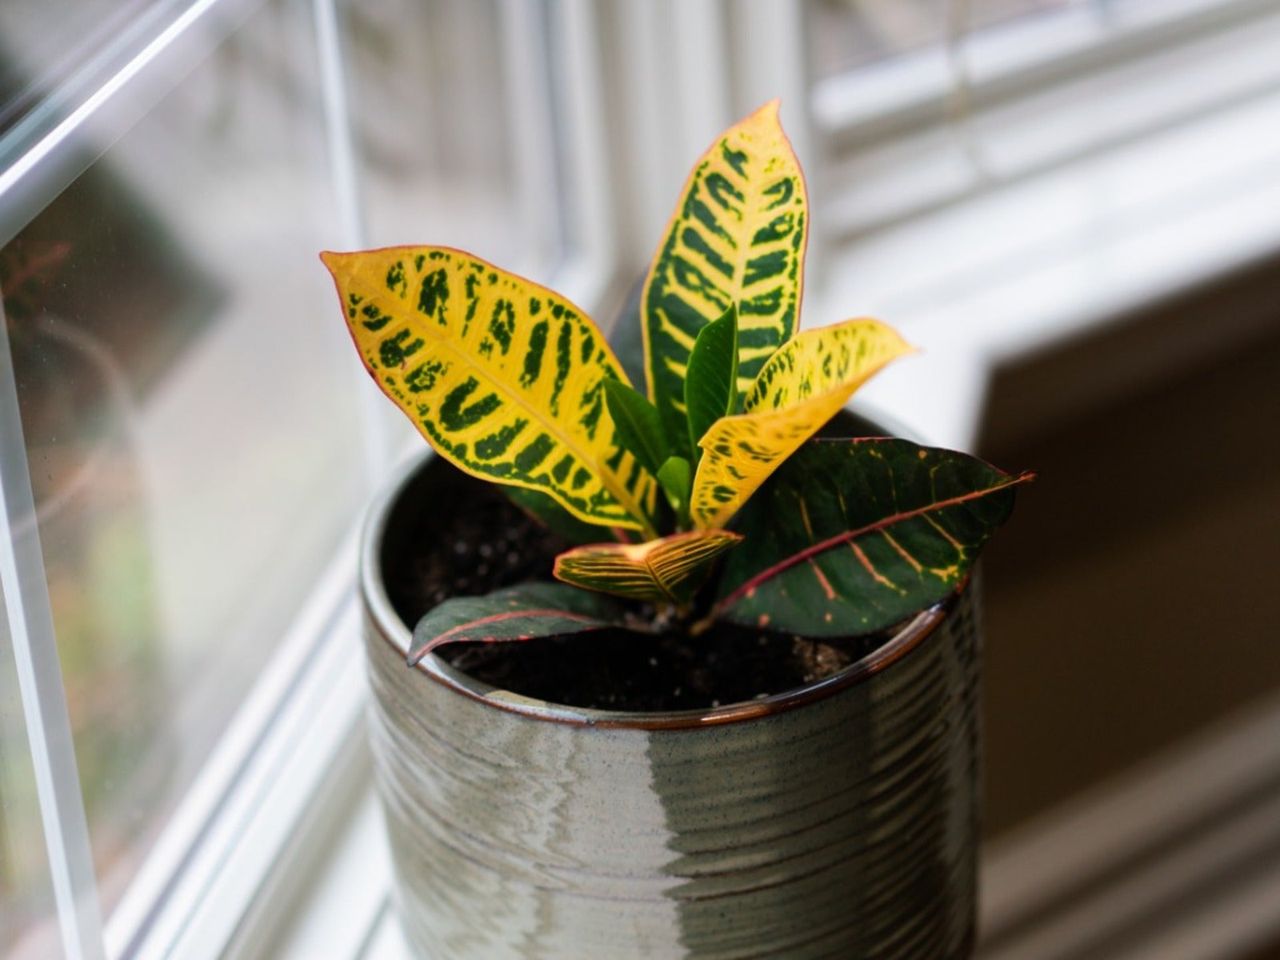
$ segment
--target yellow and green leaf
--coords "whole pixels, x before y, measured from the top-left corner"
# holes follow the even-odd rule
[[[600,544],[583,546],[562,553],[556,559],[554,574],[560,580],[579,587],[635,599],[680,605],[688,603],[709,574],[714,561],[742,540],[738,534],[723,530],[700,530],[677,534],[639,544]]]
[[[649,397],[659,409],[669,437],[682,436],[685,421],[684,384],[690,353],[701,329],[735,306],[738,320],[738,394],[744,393],[769,357],[791,337],[798,323],[808,222],[805,185],[799,164],[778,120],[778,101],[772,101],[722,134],[696,164],[687,181],[647,277],[641,303]]]
[[[657,482],[628,451],[619,446],[606,404],[604,382],[627,379],[601,332],[583,312],[556,293],[456,249],[422,246],[321,255],[333,276],[352,336],[370,374],[442,456],[473,476],[546,493],[577,518],[596,525],[641,530],[651,536]]]
[[[838,411],[860,385],[889,362],[913,349],[891,328],[875,320],[859,319],[800,333],[775,354],[761,370],[744,402],[744,413],[718,420],[699,442],[703,452],[694,480],[690,506],[693,523],[700,528],[723,527],[771,473]]]

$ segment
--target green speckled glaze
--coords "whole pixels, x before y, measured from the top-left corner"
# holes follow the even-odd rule
[[[909,958],[944,960],[970,956],[976,899],[978,634],[969,590],[917,617],[881,649],[833,678],[791,694],[699,713],[606,713],[546,704],[483,686],[429,656],[416,670],[403,663],[411,635],[386,600],[380,571],[385,521],[426,456],[374,506],[364,540],[361,583],[372,688],[371,737],[395,865],[398,905],[407,938],[424,960],[546,960]]]

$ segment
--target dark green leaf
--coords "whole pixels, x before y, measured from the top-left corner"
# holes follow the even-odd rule
[[[705,326],[698,334],[690,355],[684,385],[684,396],[692,451],[698,456],[698,442],[716,420],[734,412],[737,395],[738,339],[736,307],[731,306],[721,317]]]
[[[614,380],[605,380],[604,384],[607,407],[616,429],[616,439],[622,446],[632,453],[644,468],[654,475],[669,455],[668,444],[663,434],[658,411],[646,398],[629,386]]]
[[[620,528],[610,530],[593,524],[589,524],[573,515],[547,494],[527,488],[504,485],[500,488],[507,498],[556,535],[573,545],[598,542],[612,532],[615,540],[628,541],[632,538],[630,533]]]
[[[674,456],[668,458],[657,471],[657,478],[670,503],[682,521],[687,520],[692,477],[692,469],[688,461],[682,457]]]
[[[736,528],[747,537],[743,546],[728,557],[715,614],[733,622],[815,636],[854,635],[882,630],[945,598],[968,574],[982,546],[1008,517],[1014,504],[1014,486],[1033,478],[1028,472],[1014,477],[963,453],[919,446],[903,439],[813,440],[797,451],[740,512]]]
[[[460,597],[447,600],[428,612],[416,625],[408,664],[413,666],[434,649],[445,644],[465,641],[494,642],[520,641],[622,626],[623,614],[621,606],[609,597],[564,584],[539,582],[516,585],[479,597]]]

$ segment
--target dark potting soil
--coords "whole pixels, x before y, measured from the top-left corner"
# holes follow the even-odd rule
[[[782,693],[834,674],[880,646],[889,635],[819,640],[717,624],[696,639],[682,634],[640,635],[624,631],[601,631],[521,642],[456,644],[439,648],[435,653],[458,669],[487,684],[546,701],[585,708],[634,711],[703,709]],[[482,594],[494,589],[535,579],[549,579],[554,556],[568,545],[522,512],[493,487],[468,477],[437,459],[427,469],[431,482],[414,484],[429,500],[394,524],[396,546],[383,555],[388,592],[396,610],[410,627],[427,611],[449,597]]]

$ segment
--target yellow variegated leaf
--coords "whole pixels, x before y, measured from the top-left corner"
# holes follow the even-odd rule
[[[474,476],[547,493],[575,516],[589,523],[642,530],[651,536],[657,484],[615,440],[615,431],[605,403],[604,380],[627,378],[601,332],[579,308],[553,292],[463,252],[447,248],[423,246],[321,255],[334,278],[351,332],[364,363],[381,389],[402,409],[441,455]]]
[[[649,398],[657,405],[669,436],[684,436],[684,380],[690,352],[700,330],[736,305],[738,320],[738,392],[745,392],[766,360],[791,336],[796,327],[801,298],[803,259],[807,235],[806,189],[800,167],[778,120],[778,101],[773,101],[725,132],[698,161],[688,179],[646,279],[641,307]]]
[[[893,329],[875,320],[858,319],[798,334],[771,358],[759,373],[745,401],[743,414],[722,418],[709,429],[699,444],[703,452],[693,484],[690,513],[697,528],[722,527],[775,469],[846,404],[853,391],[887,363],[912,349]]]
[[[557,556],[554,573],[558,579],[583,588],[631,598],[663,603],[685,604],[690,600],[709,574],[712,562],[742,539],[738,534],[723,530],[696,530],[632,545],[607,543],[584,546],[567,551]]]

